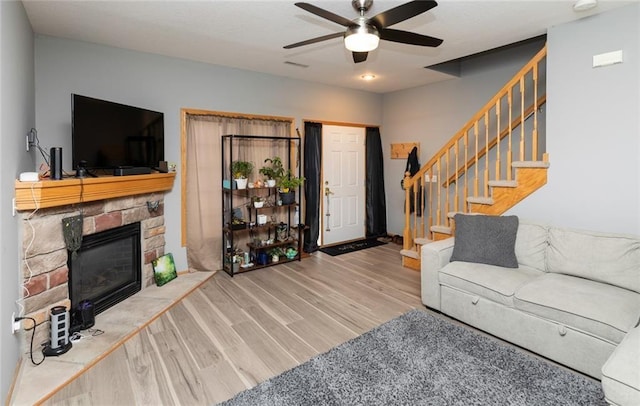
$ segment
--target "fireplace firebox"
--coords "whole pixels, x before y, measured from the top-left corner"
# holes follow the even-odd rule
[[[69,298],[71,302],[71,309],[77,309],[79,304],[84,301],[90,301],[93,305],[96,315],[141,290],[141,258],[140,223],[138,222],[89,235],[84,236],[81,246],[75,255],[70,251],[68,257],[69,279]]]

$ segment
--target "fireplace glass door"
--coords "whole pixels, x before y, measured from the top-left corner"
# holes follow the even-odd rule
[[[141,265],[140,222],[82,237],[82,245],[75,256],[69,251],[69,293],[72,309],[76,309],[77,305],[83,300],[87,300],[93,303],[96,315],[141,290]]]

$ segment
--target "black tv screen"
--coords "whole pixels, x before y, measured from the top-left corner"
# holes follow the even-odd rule
[[[158,167],[160,161],[164,161],[164,118],[163,113],[75,94],[72,94],[72,162],[74,170],[81,164],[87,168],[96,169],[110,169],[122,167]]]

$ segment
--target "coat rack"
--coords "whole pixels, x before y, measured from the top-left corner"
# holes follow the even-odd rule
[[[414,142],[412,143],[405,143],[391,144],[391,159],[406,159],[414,146],[418,148],[418,156],[420,156],[420,142]]]

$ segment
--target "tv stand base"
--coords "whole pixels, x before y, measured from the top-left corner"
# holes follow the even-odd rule
[[[141,174],[151,174],[151,168],[145,167],[119,167],[114,169],[114,176],[140,175]]]

